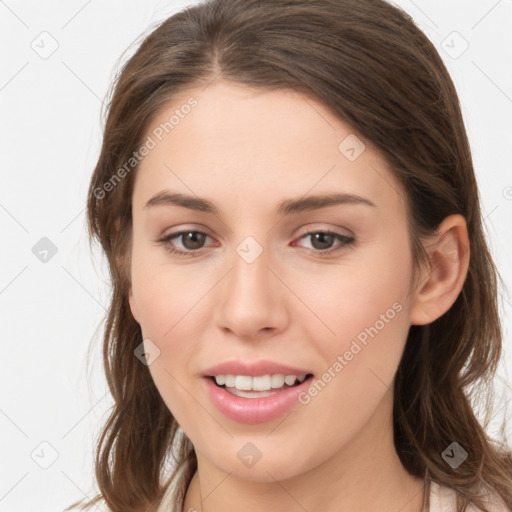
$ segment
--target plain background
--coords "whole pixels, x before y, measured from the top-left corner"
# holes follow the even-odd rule
[[[101,138],[100,108],[123,51],[152,25],[194,1],[122,0],[104,2],[76,0],[65,2],[0,0],[0,53],[1,162],[0,217],[1,227],[0,304],[2,315],[2,345],[0,419],[2,459],[0,485],[0,512],[59,511],[76,499],[93,495],[93,460],[94,438],[106,417],[110,401],[102,371],[101,349],[102,321],[108,301],[108,277],[100,254],[87,245],[84,210],[88,183],[98,155]],[[436,46],[449,69],[458,91],[472,148],[490,245],[506,286],[512,283],[512,127],[512,58],[512,2],[508,0],[439,1],[403,0],[397,3],[408,12]],[[509,395],[501,395],[497,419],[507,415],[510,434],[512,400],[511,293],[502,288],[500,303],[505,332],[505,361],[498,384]],[[91,365],[85,366],[89,345]]]

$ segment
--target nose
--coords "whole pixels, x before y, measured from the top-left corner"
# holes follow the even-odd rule
[[[267,249],[263,251],[253,262],[242,253],[235,252],[232,259],[232,266],[217,291],[217,302],[215,318],[216,323],[219,328],[241,339],[254,339],[272,336],[286,329],[289,317],[286,306],[286,288],[278,277],[275,268],[269,268],[271,264]]]

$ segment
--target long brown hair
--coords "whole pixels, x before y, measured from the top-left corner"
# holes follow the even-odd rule
[[[436,49],[405,12],[381,0],[213,0],[180,11],[163,22],[146,37],[115,79],[111,89],[101,151],[89,188],[88,205],[89,238],[98,240],[107,258],[112,282],[112,297],[105,328],[103,354],[107,381],[115,403],[99,438],[96,456],[96,479],[100,491],[93,501],[103,500],[112,512],[156,510],[165,490],[164,474],[172,461],[175,470],[185,467],[178,494],[182,497],[198,464],[193,447],[162,400],[146,366],[134,357],[134,350],[142,341],[141,329],[132,316],[128,302],[132,221],[131,200],[137,164],[131,158],[143,142],[151,119],[176,93],[220,78],[263,90],[290,89],[322,102],[381,152],[405,189],[415,267],[428,262],[422,239],[434,233],[444,217],[460,213],[467,220],[471,258],[464,287],[451,309],[430,325],[411,327],[395,380],[393,417],[395,448],[405,468],[414,476],[423,476],[457,491],[459,512],[471,502],[486,510],[479,497],[482,483],[495,491],[512,508],[512,456],[504,441],[492,439],[475,415],[470,393],[484,397],[501,358],[502,338],[497,299],[499,275],[487,247],[471,155],[455,87]],[[455,472],[441,455],[454,440],[469,454]]]

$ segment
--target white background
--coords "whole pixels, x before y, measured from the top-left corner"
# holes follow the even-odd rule
[[[98,155],[101,138],[100,109],[116,65],[124,50],[154,23],[195,2],[125,0],[107,1],[40,1],[0,0],[0,53],[1,162],[0,216],[1,230],[0,301],[2,328],[0,423],[1,435],[0,512],[59,511],[75,499],[93,495],[93,438],[104,420],[110,402],[102,372],[101,345],[102,323],[108,296],[107,274],[99,252],[90,250],[85,235],[85,205],[88,183]],[[512,130],[509,122],[512,116],[512,2],[508,0],[437,1],[401,0],[398,4],[409,12],[442,54],[458,90],[472,147],[490,245],[505,283],[509,288],[512,281]],[[505,365],[501,370],[501,383],[512,381],[511,333],[512,299],[506,289],[500,291],[505,334]],[[45,264],[34,255],[32,247],[43,237],[48,237],[58,250]],[[41,57],[35,50],[47,51],[59,44],[53,55]],[[87,350],[91,346],[91,366],[86,366]],[[464,39],[470,47],[457,58],[453,58],[465,47]],[[502,402],[511,401],[511,393]]]

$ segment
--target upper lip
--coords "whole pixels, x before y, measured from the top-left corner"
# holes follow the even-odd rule
[[[293,375],[312,374],[309,370],[302,369],[267,360],[262,360],[253,362],[235,361],[227,361],[214,366],[207,369],[203,372],[203,376],[207,377],[211,377],[219,375],[232,375],[259,376],[276,374]]]

